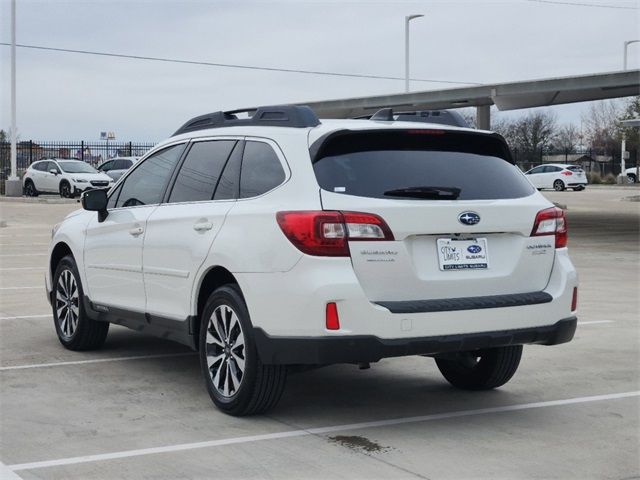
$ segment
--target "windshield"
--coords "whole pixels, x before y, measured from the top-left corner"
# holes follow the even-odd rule
[[[508,161],[507,153],[501,150],[501,141],[495,138],[469,134],[452,133],[431,135],[380,132],[353,133],[334,139],[333,145],[323,146],[313,166],[318,182],[322,189],[341,194],[374,198],[428,200],[467,200],[520,198],[533,194],[535,189],[516,167]]]
[[[86,163],[81,161],[70,160],[68,161],[58,161],[58,164],[63,171],[67,173],[98,173],[97,170],[90,165]]]

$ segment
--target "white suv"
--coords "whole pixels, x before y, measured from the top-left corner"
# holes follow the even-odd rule
[[[83,210],[72,213],[53,231],[46,282],[58,337],[64,346],[75,351],[101,347],[111,322],[180,342],[199,351],[204,379],[213,402],[223,411],[235,415],[258,413],[273,407],[281,396],[289,366],[315,366],[339,363],[366,364],[388,357],[419,355],[434,357],[445,378],[456,387],[486,390],[504,385],[518,368],[523,344],[553,345],[571,341],[576,328],[577,275],[568,255],[565,214],[537,192],[515,165],[503,138],[493,133],[449,126],[372,120],[319,120],[308,107],[259,107],[250,118],[237,119],[236,112],[219,112],[194,118],[137,162],[108,193],[95,190],[82,195]]]
[[[97,188],[110,188],[113,184],[113,179],[97,170],[86,162],[74,159],[55,158],[36,161],[29,166],[23,177],[23,190],[26,196],[37,196],[41,193],[57,193],[64,198],[73,198],[88,189]]]

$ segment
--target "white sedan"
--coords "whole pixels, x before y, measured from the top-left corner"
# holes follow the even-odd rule
[[[36,161],[30,165],[23,178],[23,191],[28,196],[36,196],[40,193],[59,193],[61,197],[71,198],[90,188],[110,188],[113,184],[113,179],[103,173],[98,172],[95,168],[83,161],[72,159],[63,159],[58,158]]]
[[[585,171],[578,165],[552,164],[545,164],[536,167],[524,173],[536,189],[553,189],[557,191],[562,191],[567,188],[571,188],[575,191],[579,191],[585,189],[588,183]]]

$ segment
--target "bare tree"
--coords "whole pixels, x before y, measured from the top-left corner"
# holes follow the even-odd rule
[[[586,113],[582,115],[583,126],[586,140],[591,148],[600,154],[605,155],[610,155],[618,151],[621,134],[618,122],[622,115],[622,108],[619,102],[614,100],[602,101],[592,103]]]
[[[578,129],[574,124],[568,124],[563,126],[558,129],[554,143],[554,146],[566,152],[572,152],[580,142],[580,133]]]

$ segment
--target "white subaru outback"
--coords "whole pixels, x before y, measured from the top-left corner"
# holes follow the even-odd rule
[[[444,125],[378,120],[319,120],[308,107],[258,107],[249,118],[238,118],[238,112],[219,112],[194,118],[141,159],[109,191],[93,190],[82,195],[83,210],[72,213],[53,231],[46,282],[59,341],[70,350],[96,349],[104,343],[110,322],[186,344],[199,352],[205,384],[214,403],[227,414],[244,415],[263,412],[279,402],[289,367],[348,363],[365,365],[387,357],[418,355],[433,357],[445,378],[456,387],[475,390],[496,388],[506,383],[517,370],[524,344],[557,345],[571,340],[576,329],[577,275],[567,253],[567,226],[564,213],[544,198],[515,166],[504,139],[494,133]]]

